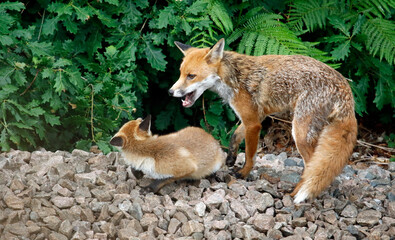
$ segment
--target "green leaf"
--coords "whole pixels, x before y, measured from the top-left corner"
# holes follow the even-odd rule
[[[47,8],[49,12],[55,12],[59,15],[57,16],[67,15],[71,16],[73,12],[72,5],[70,4],[65,4],[57,2],[52,2]]]
[[[218,116],[222,114],[223,110],[223,105],[221,101],[219,100],[215,100],[217,101],[211,101],[210,104],[209,111],[214,114]]]
[[[206,112],[206,119],[209,124],[214,127],[218,126],[221,121],[221,117],[211,112]]]
[[[332,50],[331,53],[334,60],[343,60],[349,55],[350,51],[350,41],[347,41],[341,44],[337,47]]]
[[[186,9],[186,13],[191,13],[189,14],[197,15],[197,14],[205,11],[208,5],[208,3],[206,1],[202,0],[197,0],[199,1],[194,1],[192,5]]]
[[[102,150],[104,154],[106,154],[110,152],[111,152],[111,148],[109,146],[109,142],[103,141],[104,140],[100,140],[96,142],[100,150]]]
[[[74,22],[69,20],[69,19],[62,21],[62,24],[65,26],[66,30],[70,32],[71,33],[76,34],[78,31],[78,27],[77,23]]]
[[[110,28],[113,28],[118,26],[118,24],[116,20],[111,18],[111,16],[110,16],[103,11],[102,10],[98,10],[100,11],[96,12],[97,17],[100,19],[103,24]]]
[[[84,22],[90,18],[93,14],[93,10],[89,7],[79,7],[75,5],[72,5],[74,9],[77,16],[77,19],[82,21],[83,22]]]
[[[25,73],[23,72],[24,71],[18,70],[14,72],[14,75],[13,75],[16,82],[18,86],[22,86],[23,85],[27,82]]]
[[[68,59],[63,58],[59,58],[53,65],[53,68],[59,68],[67,66],[72,65],[72,62]]]
[[[165,60],[165,56],[161,51],[160,49],[154,47],[151,43],[146,41],[146,47],[145,52],[147,59],[148,63],[150,63],[151,67],[160,71],[164,71],[166,67],[167,61]]]
[[[59,94],[59,96],[62,91],[65,91],[64,81],[64,77],[62,73],[62,71],[57,71],[56,76],[54,80],[55,80],[55,83],[53,87],[55,90],[55,92]]]
[[[358,115],[363,116],[363,113],[367,113],[366,100],[366,94],[369,88],[369,79],[365,74],[359,81],[358,83],[352,82],[350,84],[351,87],[354,95],[355,103],[355,111],[356,111]]]
[[[0,36],[0,43],[5,46],[8,46],[13,44],[14,42],[12,38],[8,36],[4,35]]]
[[[40,56],[50,56],[53,50],[52,43],[48,42],[35,42],[37,41],[33,42],[27,43],[31,50],[33,55]]]
[[[81,140],[77,141],[75,148],[78,149],[85,150],[89,150],[89,148],[90,148],[92,144],[91,140],[87,140],[85,139],[86,140]]]
[[[8,2],[0,3],[0,12],[2,12],[6,10],[10,10],[19,11],[22,9],[25,9],[25,5],[23,3],[19,2],[12,2],[6,1]]]
[[[104,0],[104,1],[113,5],[118,6],[119,5],[119,1],[117,0]]]
[[[55,74],[54,70],[51,68],[45,68],[42,72],[42,77],[45,78],[51,79],[54,78]]]
[[[60,120],[59,116],[56,116],[51,114],[45,113],[44,116],[46,122],[52,126],[56,125],[60,125]]]
[[[176,19],[174,16],[175,14],[174,5],[171,5],[164,8],[164,9],[160,11],[158,19],[157,27],[160,29],[165,28],[170,24],[170,25],[174,25],[176,23]]]
[[[115,47],[111,45],[112,46],[107,47],[105,52],[104,54],[108,59],[112,59],[116,57],[115,56],[118,52],[118,51]]]
[[[56,26],[58,22],[59,21],[57,17],[53,18],[50,18],[45,21],[42,27],[42,31],[43,35],[53,35],[56,29]]]
[[[362,28],[362,33],[367,36],[366,47],[370,53],[374,56],[379,53],[380,60],[384,57],[392,66],[395,62],[395,24],[393,21],[382,19],[368,19]]]
[[[1,88],[0,89],[0,100],[6,99],[10,96],[9,95],[17,91],[18,89],[19,88],[14,85],[6,85]]]

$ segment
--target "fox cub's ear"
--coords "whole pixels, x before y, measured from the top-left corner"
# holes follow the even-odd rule
[[[184,55],[184,56],[187,54],[184,52],[190,48],[192,48],[192,46],[178,42],[178,41],[173,42],[175,43],[175,44],[180,50]]]
[[[114,146],[121,147],[123,146],[123,138],[119,136],[117,136],[113,137],[110,141],[110,144]]]
[[[151,120],[151,115],[149,115],[143,120],[142,121],[139,126],[140,131],[141,130],[149,133],[150,132]]]
[[[215,63],[221,60],[222,60],[223,56],[224,49],[225,43],[224,37],[215,44],[207,54],[204,59],[210,63]]]

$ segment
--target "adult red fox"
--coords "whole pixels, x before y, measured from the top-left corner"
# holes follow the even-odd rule
[[[152,135],[150,129],[151,121],[151,117],[147,116],[144,120],[140,119],[130,121],[124,124],[111,140],[110,144],[114,146],[120,147],[127,163],[131,165],[134,169],[141,171],[150,177],[157,180],[148,185],[154,192],[158,191],[165,185],[179,179],[201,179],[217,171],[223,166],[225,159],[223,152],[219,144],[210,134],[206,133],[203,129],[194,127],[188,127],[171,134],[160,136]]]
[[[183,98],[181,103],[185,107],[191,107],[203,92],[208,89],[217,93],[229,104],[242,122],[232,137],[226,163],[230,166],[234,164],[240,142],[245,138],[246,148],[246,157],[244,167],[237,172],[241,177],[246,177],[253,167],[261,128],[261,123],[267,115],[282,111],[289,110],[293,111],[292,132],[297,148],[305,163],[305,167],[301,180],[297,185],[291,195],[295,197],[294,202],[299,203],[308,198],[314,198],[329,185],[345,166],[356,142],[357,126],[354,110],[354,102],[352,92],[346,79],[337,71],[325,64],[310,57],[297,55],[282,55],[248,56],[224,50],[225,41],[221,39],[211,48],[195,48],[178,42],[174,42],[184,55],[180,68],[180,76],[178,80],[169,91],[170,95]]]

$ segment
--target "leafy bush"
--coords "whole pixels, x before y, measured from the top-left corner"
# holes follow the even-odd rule
[[[86,149],[95,143],[105,152],[112,150],[107,143],[114,132],[127,120],[149,113],[153,114],[156,131],[162,133],[176,130],[188,125],[199,125],[211,132],[226,147],[237,120],[233,112],[215,94],[207,93],[190,109],[182,109],[179,99],[167,97],[167,91],[178,77],[182,55],[174,46],[174,39],[198,47],[209,47],[222,37],[226,39],[227,49],[253,55],[272,54],[300,54],[312,56],[337,68],[345,76],[353,80],[351,84],[356,100],[356,110],[359,115],[379,112],[383,120],[390,121],[394,114],[395,105],[393,71],[395,49],[393,16],[394,12],[394,1],[365,0],[356,2],[335,0],[259,1],[246,2],[211,0],[157,2],[151,3],[145,0],[56,1],[41,0],[24,4],[20,1],[0,3],[0,145],[2,152],[14,148],[31,150],[41,145],[50,150],[80,148]]]

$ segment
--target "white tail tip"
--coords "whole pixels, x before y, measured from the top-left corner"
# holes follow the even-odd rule
[[[295,196],[294,201],[295,204],[298,204],[304,201],[309,197],[309,193],[305,186],[302,186]]]

